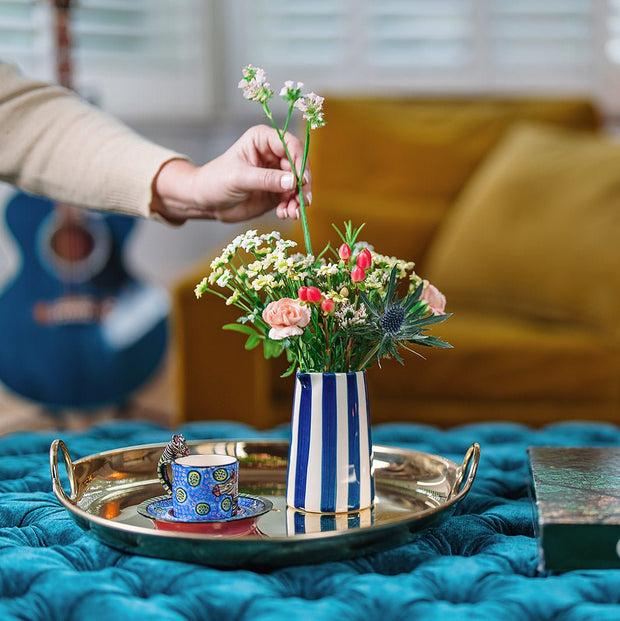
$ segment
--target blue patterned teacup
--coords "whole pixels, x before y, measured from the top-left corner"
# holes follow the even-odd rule
[[[172,496],[174,517],[186,521],[218,521],[228,519],[236,515],[238,506],[238,461],[234,456],[209,454],[210,455],[189,455],[161,462],[157,467],[161,483]],[[172,481],[170,481],[167,469],[168,462],[172,465]]]

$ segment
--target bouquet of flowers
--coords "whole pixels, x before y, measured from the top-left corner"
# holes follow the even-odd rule
[[[445,320],[445,298],[434,286],[416,275],[413,263],[377,253],[371,245],[358,238],[364,225],[355,228],[350,221],[343,224],[342,230],[334,227],[339,238],[337,246],[328,245],[318,256],[313,255],[302,190],[302,174],[306,164],[311,131],[325,125],[322,108],[324,99],[313,93],[302,95],[303,83],[286,82],[279,94],[288,104],[286,120],[281,129],[274,119],[268,104],[274,95],[262,69],[247,65],[239,85],[247,99],[258,102],[277,131],[286,149],[284,137],[295,109],[300,110],[306,122],[306,136],[303,161],[299,172],[289,155],[289,159],[299,193],[300,217],[304,235],[305,253],[298,252],[294,241],[283,239],[277,231],[263,235],[252,229],[236,237],[211,264],[211,272],[196,286],[195,293],[198,298],[208,291],[244,311],[235,323],[223,327],[247,335],[246,350],[262,345],[266,359],[286,353],[290,366],[284,375],[300,372],[353,372],[365,370],[375,361],[380,365],[382,358],[394,358],[403,364],[400,349],[413,350],[412,345],[431,347],[451,347],[447,342],[425,333],[429,326]]]

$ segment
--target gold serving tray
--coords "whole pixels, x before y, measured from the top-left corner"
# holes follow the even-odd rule
[[[207,440],[187,442],[194,454],[218,453],[237,456],[240,463],[239,486],[241,492],[264,497],[273,504],[273,509],[246,528],[205,534],[155,529],[155,522],[137,513],[137,505],[163,493],[157,478],[156,467],[166,443],[135,446],[103,452],[72,461],[68,450],[62,440],[55,440],[50,447],[50,465],[54,493],[79,526],[104,543],[129,553],[198,563],[219,567],[242,567],[264,569],[297,564],[346,559],[400,545],[409,541],[414,534],[449,517],[471,488],[480,459],[480,446],[475,442],[468,450],[461,465],[442,457],[418,451],[374,445],[374,459],[376,499],[374,508],[352,514],[317,514],[295,511],[285,505],[285,490],[288,441]],[[58,464],[59,451],[64,459],[71,492],[67,494],[61,482]]]

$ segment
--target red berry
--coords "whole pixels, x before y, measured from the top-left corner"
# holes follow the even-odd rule
[[[330,314],[334,312],[335,308],[335,303],[332,299],[326,298],[321,303],[321,308],[326,314]]]
[[[350,258],[352,253],[349,245],[345,243],[344,243],[339,247],[338,254],[341,260],[346,261]]]
[[[372,264],[372,255],[368,249],[363,249],[359,254],[356,260],[357,266],[365,270],[369,268]]]
[[[357,264],[351,271],[351,281],[355,283],[363,281],[365,278],[365,270]]]
[[[322,292],[316,287],[312,286],[307,288],[307,301],[311,303],[319,303],[322,298]]]
[[[308,299],[308,288],[309,287],[303,286],[298,289],[298,296],[300,300],[304,302],[309,300]]]

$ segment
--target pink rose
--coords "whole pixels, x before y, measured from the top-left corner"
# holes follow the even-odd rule
[[[438,315],[444,314],[446,303],[446,298],[436,287],[426,280],[424,280],[423,283],[422,300],[426,303],[433,314]]]
[[[271,328],[268,335],[270,339],[277,340],[281,340],[289,336],[301,335],[304,332],[300,329],[304,327],[309,323],[311,315],[311,311],[309,307],[301,304],[296,300],[289,298],[282,298],[268,304],[262,314],[262,318]]]

